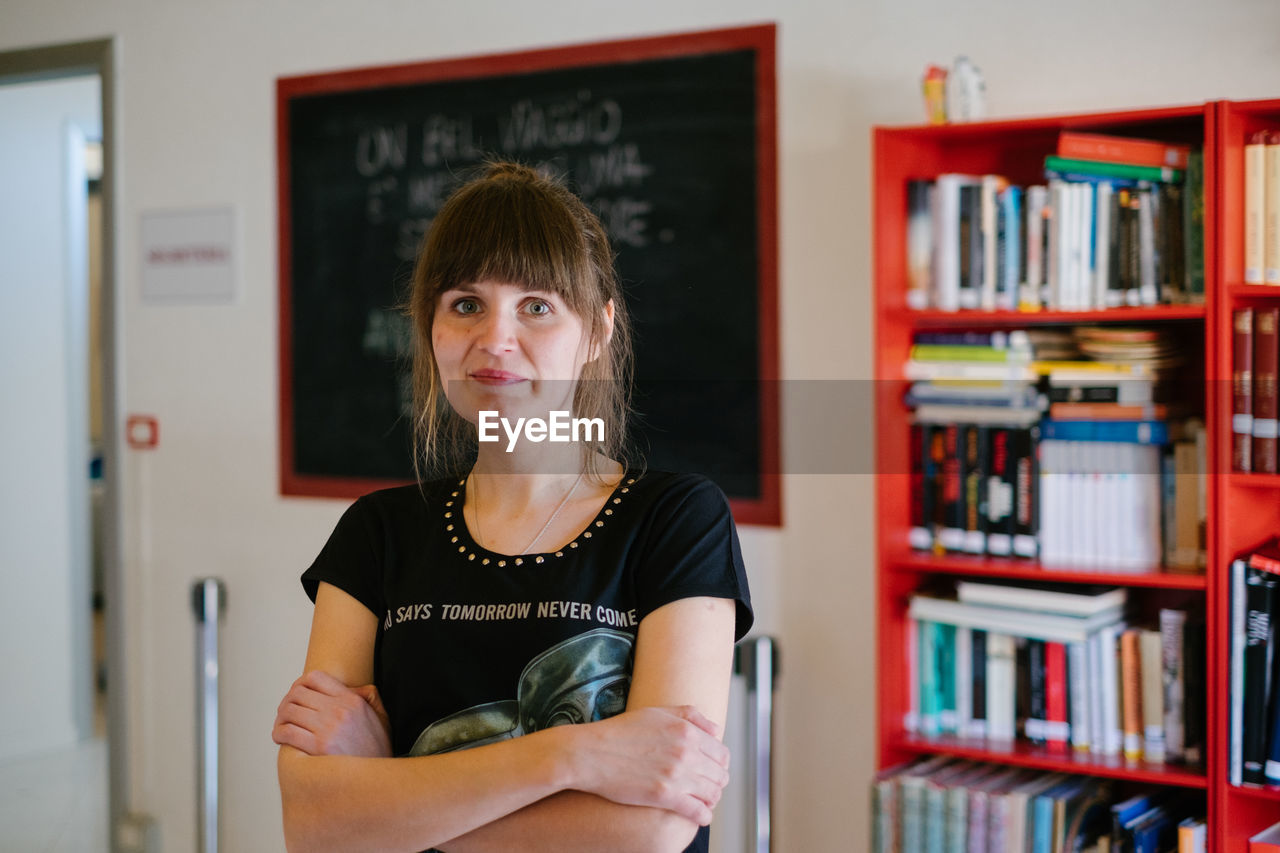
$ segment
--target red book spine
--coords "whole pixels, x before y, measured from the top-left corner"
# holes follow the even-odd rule
[[[1253,359],[1253,311],[1250,307],[1233,311],[1232,325],[1233,331],[1232,394],[1232,470],[1243,472],[1252,471]]]
[[[1280,323],[1280,308],[1268,308],[1255,311],[1253,374],[1252,471],[1264,473],[1277,473],[1277,373],[1280,369],[1280,340],[1277,336],[1277,327]]]
[[[1056,642],[1048,642],[1045,646],[1046,686],[1046,734],[1047,748],[1054,752],[1066,752],[1070,734],[1068,719],[1067,702],[1066,648],[1064,644]]]
[[[1191,146],[1164,143],[1159,141],[1107,135],[1064,131],[1059,135],[1058,156],[1068,158],[1138,165],[1157,166],[1186,169]]]

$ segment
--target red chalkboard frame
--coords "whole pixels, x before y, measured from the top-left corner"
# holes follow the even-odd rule
[[[760,399],[759,498],[729,497],[737,523],[776,526],[782,523],[781,503],[777,287],[778,275],[777,219],[776,24],[749,26],[375,67],[283,77],[276,82],[279,314],[279,482],[281,495],[339,498],[354,498],[376,489],[403,484],[393,480],[306,474],[295,470],[292,370],[292,224],[290,220],[290,155],[289,102],[305,95],[344,92],[442,80],[474,78],[749,49],[756,53],[756,174],[758,271],[757,284]]]

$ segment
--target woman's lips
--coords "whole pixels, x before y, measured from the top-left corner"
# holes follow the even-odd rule
[[[481,369],[469,373],[469,378],[486,385],[510,385],[525,381],[523,376],[505,371],[492,369]]]

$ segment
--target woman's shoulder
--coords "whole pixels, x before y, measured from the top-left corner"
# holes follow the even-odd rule
[[[714,481],[702,474],[655,469],[627,470],[616,491],[624,495],[632,491],[654,510],[681,513],[695,511],[700,513],[727,514],[729,510],[728,499],[722,490]]]

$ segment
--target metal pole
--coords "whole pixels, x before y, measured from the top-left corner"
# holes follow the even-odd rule
[[[778,671],[777,647],[772,637],[757,637],[738,647],[739,654],[738,669],[746,675],[749,701],[748,714],[749,767],[752,784],[752,801],[748,836],[754,839],[753,850],[757,853],[771,853],[771,809],[773,697]]]
[[[220,617],[225,606],[226,595],[224,583],[215,577],[196,580],[192,587],[192,605],[197,620],[196,665],[197,677],[196,692],[198,715],[198,850],[202,853],[218,853],[218,680],[219,676],[218,631]]]

